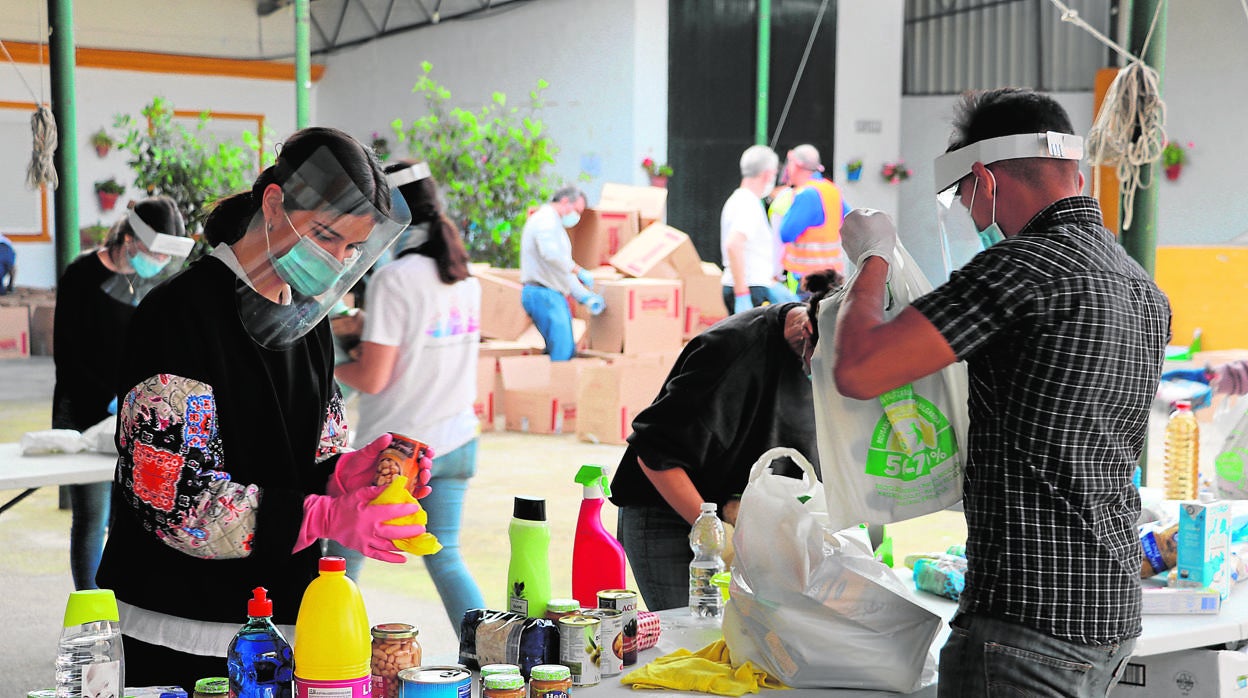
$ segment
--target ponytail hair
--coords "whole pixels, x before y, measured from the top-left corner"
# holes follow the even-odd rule
[[[819,331],[817,318],[820,301],[840,289],[844,283],[844,276],[832,268],[806,274],[802,281],[802,289],[809,293],[808,304],[808,315],[811,326],[811,334],[810,341],[814,344],[819,340]]]
[[[283,144],[275,163],[262,171],[249,190],[226,196],[215,203],[204,224],[204,237],[210,245],[232,244],[243,237],[260,207],[265,189],[271,184],[284,185],[300,166],[322,147],[328,150],[349,181],[332,182],[333,187],[354,186],[367,201],[382,215],[390,215],[390,191],[379,162],[372,151],[341,130],[327,127],[309,127],[295,132]],[[295,197],[287,196],[283,205],[292,211],[301,208]],[[325,204],[331,205],[337,197],[329,197]]]
[[[398,250],[400,256],[406,252],[412,252],[429,257],[435,261],[440,280],[449,285],[469,277],[469,256],[457,227],[441,209],[437,183],[431,176],[407,183],[398,188],[412,213],[411,225],[428,224],[428,238],[423,244],[409,250]],[[417,163],[411,160],[401,160],[385,168],[386,173],[400,171]]]

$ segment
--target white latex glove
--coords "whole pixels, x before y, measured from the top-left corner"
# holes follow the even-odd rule
[[[893,264],[892,253],[898,241],[896,226],[887,214],[879,210],[860,208],[851,211],[845,218],[841,227],[841,239],[844,252],[860,268],[867,257],[874,256],[880,257],[888,263],[890,278]]]

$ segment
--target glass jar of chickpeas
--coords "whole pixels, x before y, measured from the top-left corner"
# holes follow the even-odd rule
[[[414,626],[404,623],[387,623],[374,626],[371,630],[372,640],[371,672],[372,691],[374,698],[395,698],[399,695],[400,681],[396,675],[404,668],[420,666],[422,658],[422,649],[416,638],[418,631]]]

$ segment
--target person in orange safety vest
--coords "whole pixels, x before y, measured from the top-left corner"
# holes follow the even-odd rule
[[[823,178],[819,152],[813,145],[802,144],[787,152],[785,172],[796,193],[780,225],[779,236],[784,245],[783,268],[799,278],[804,274],[830,268],[845,274],[845,264],[840,237],[841,222],[850,209],[843,199],[840,190],[831,180]]]

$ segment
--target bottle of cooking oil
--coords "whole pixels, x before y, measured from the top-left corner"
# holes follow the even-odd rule
[[[1175,408],[1168,420],[1165,438],[1165,488],[1166,498],[1170,500],[1186,501],[1195,500],[1198,494],[1198,461],[1199,427],[1190,402],[1183,400],[1175,402]]]

